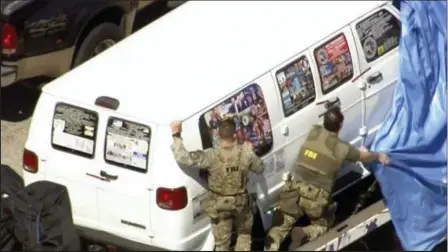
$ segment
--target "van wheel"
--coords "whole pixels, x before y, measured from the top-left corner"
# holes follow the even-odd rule
[[[77,52],[73,63],[72,68],[75,68],[89,59],[95,56],[109,48],[115,44],[119,41],[124,38],[124,32],[116,25],[112,23],[103,23],[93,28],[83,41]]]

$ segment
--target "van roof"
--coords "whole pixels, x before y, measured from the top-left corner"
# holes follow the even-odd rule
[[[174,119],[185,119],[255,79],[262,74],[349,23],[385,1],[190,1],[145,27],[107,51],[52,82],[44,88],[43,92],[85,104],[94,104],[95,99],[100,96],[109,96],[120,100],[119,112],[142,118],[150,122],[165,124]]]

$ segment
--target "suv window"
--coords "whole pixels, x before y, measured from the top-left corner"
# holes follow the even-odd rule
[[[213,108],[202,115],[199,120],[199,127],[201,135],[203,147],[204,149],[217,146],[219,141],[218,130],[220,120],[225,117],[233,117],[236,125],[236,138],[239,144],[247,143],[253,146],[257,155],[261,156],[267,153],[271,150],[273,143],[273,139],[270,121],[265,100],[261,88],[256,84],[251,84]]]
[[[356,23],[356,30],[362,46],[366,60],[369,63],[375,60],[395,48],[399,45],[400,31],[400,21],[387,10],[381,10]]]
[[[151,133],[151,129],[148,126],[118,118],[110,117],[107,124],[104,151],[104,158],[107,163],[122,167],[141,172],[146,172],[147,170],[149,151]]]
[[[302,56],[280,69],[276,73],[276,77],[282,99],[283,108],[285,116],[288,116],[293,114],[314,101],[316,96],[313,78],[308,60],[306,56]]]
[[[319,71],[323,94],[326,94],[340,86],[349,80],[353,77],[353,64],[351,55],[345,35],[341,33],[323,44],[314,50],[314,55]]]
[[[56,104],[53,119],[51,139],[51,143],[53,148],[81,156],[90,158],[94,158],[96,136],[98,123],[98,114],[94,111],[93,111],[61,102]]]

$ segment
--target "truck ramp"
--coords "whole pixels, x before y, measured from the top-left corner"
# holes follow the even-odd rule
[[[353,215],[346,220],[337,225],[328,232],[318,238],[299,247],[294,251],[335,251],[340,250],[358,240],[379,227],[387,223],[391,220],[388,209],[385,207],[384,203],[381,199],[358,213]]]

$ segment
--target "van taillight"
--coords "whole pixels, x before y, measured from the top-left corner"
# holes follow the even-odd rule
[[[23,169],[28,172],[33,173],[37,173],[38,169],[38,159],[37,155],[33,152],[26,149],[24,149],[23,156]]]
[[[181,188],[172,189],[166,188],[158,188],[156,192],[156,201],[158,206],[163,209],[170,210],[180,210],[186,207],[188,202],[188,200],[187,191],[185,187],[181,187]]]

